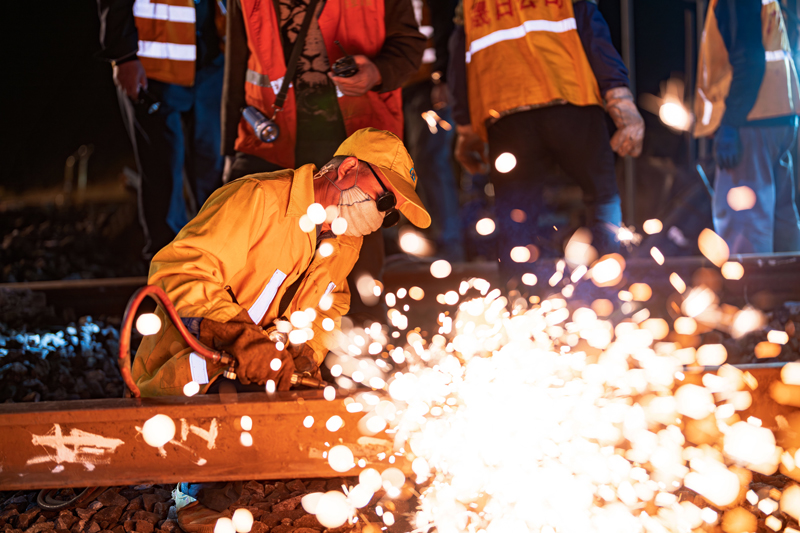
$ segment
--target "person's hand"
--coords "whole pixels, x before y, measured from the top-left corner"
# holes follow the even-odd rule
[[[730,169],[735,168],[739,164],[741,157],[741,143],[738,128],[723,124],[719,128],[715,134],[715,148],[716,162],[719,167],[723,169]]]
[[[607,91],[606,96],[606,108],[617,129],[610,142],[612,149],[621,156],[627,156],[638,157],[641,153],[644,134],[644,122],[634,102],[633,95],[628,87],[618,87]]]
[[[471,125],[459,125],[457,128],[458,135],[454,152],[456,160],[469,172],[473,174],[485,174],[489,172],[488,157],[488,148],[485,142],[481,138],[473,129]]]
[[[115,64],[113,68],[113,75],[114,83],[123,90],[130,99],[136,101],[138,97],[140,87],[147,89],[147,77],[144,68],[139,60],[137,59],[118,64]]]
[[[295,367],[292,355],[286,350],[279,351],[263,329],[251,321],[247,311],[241,311],[237,316],[224,323],[205,318],[200,323],[199,340],[208,346],[218,350],[222,350],[234,357],[237,361],[236,370],[239,381],[246,385],[252,383],[264,384],[269,380],[274,380],[277,390],[288,390],[291,386],[291,380]],[[280,367],[276,370],[272,368],[272,362],[275,358],[281,361]]]
[[[345,96],[361,96],[365,94],[374,87],[382,82],[382,78],[380,73],[376,66],[370,59],[363,55],[355,55],[354,59],[359,70],[356,74],[351,77],[340,77],[334,76],[332,72],[328,72],[328,75],[334,83]]]
[[[321,373],[318,365],[316,361],[315,354],[312,348],[305,343],[297,345],[289,343],[286,348],[292,356],[296,372],[308,375],[317,379],[321,379]]]

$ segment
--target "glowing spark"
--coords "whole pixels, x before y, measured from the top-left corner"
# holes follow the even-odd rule
[[[153,313],[146,313],[139,316],[136,321],[136,328],[139,333],[144,336],[156,334],[161,330],[161,321],[159,317]]]
[[[159,448],[163,446],[174,438],[176,430],[175,422],[169,416],[161,414],[157,414],[145,422],[142,427],[142,435],[145,442],[152,447]]]
[[[749,210],[755,206],[757,199],[755,192],[749,186],[740,186],[729,189],[727,196],[727,204],[735,211]]]
[[[233,525],[237,533],[248,533],[251,531],[254,521],[252,513],[246,509],[240,508],[233,512],[232,521]]]
[[[441,279],[449,276],[452,271],[452,268],[449,262],[445,260],[437,260],[431,264],[430,269],[431,275],[435,278]]]
[[[523,263],[528,262],[531,258],[531,252],[527,247],[523,246],[515,246],[510,252],[510,258],[515,262],[519,263]]]
[[[240,421],[240,425],[243,431],[248,431],[252,430],[253,424],[252,418],[249,416],[245,415],[241,417]]]
[[[302,215],[299,220],[299,224],[300,228],[303,232],[310,233],[308,232],[314,231],[315,227],[316,227],[314,223],[308,215]]]
[[[351,470],[355,465],[354,456],[351,450],[347,446],[341,445],[337,445],[330,449],[328,455],[328,462],[332,469],[341,473]]]
[[[317,225],[325,222],[327,215],[325,209],[321,204],[317,203],[312,203],[307,209],[307,215],[313,224]]]
[[[200,389],[200,385],[194,381],[190,381],[184,385],[183,390],[184,395],[188,397],[194,396],[198,393]]]
[[[683,280],[678,274],[673,272],[674,273],[670,274],[669,280],[672,286],[681,294],[685,293],[687,286]]]
[[[650,250],[650,254],[655,261],[660,265],[663,265],[665,261],[665,258],[661,251],[656,247],[652,247]]]
[[[347,230],[347,223],[346,219],[337,216],[331,223],[331,228],[332,232],[336,235],[343,235]]]
[[[742,278],[744,274],[744,268],[740,263],[736,262],[732,262],[728,261],[723,264],[721,268],[721,272],[724,278],[731,280],[738,280]]]
[[[509,172],[515,168],[517,162],[516,157],[512,154],[507,152],[498,156],[495,162],[495,167],[497,171],[504,174]]]
[[[701,252],[707,259],[720,268],[728,260],[730,253],[727,243],[718,235],[710,229],[706,228],[700,234],[698,238],[698,245]]]
[[[663,225],[661,221],[657,219],[650,219],[645,221],[643,225],[643,230],[646,234],[650,235],[659,233],[663,230]]]

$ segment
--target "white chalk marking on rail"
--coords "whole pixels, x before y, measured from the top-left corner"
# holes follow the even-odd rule
[[[92,471],[96,464],[104,464],[110,461],[101,458],[108,453],[112,453],[125,442],[115,438],[110,438],[73,428],[68,435],[64,435],[60,424],[54,424],[52,430],[44,435],[32,435],[32,444],[42,446],[46,448],[53,448],[53,453],[49,452],[45,455],[33,457],[27,461],[27,465],[54,462],[58,465],[51,472],[56,473],[63,471],[63,464],[83,464],[86,469]]]
[[[193,425],[189,425],[186,419],[181,419],[181,441],[173,439],[168,443],[188,452],[195,458],[191,458],[192,462],[200,466],[207,464],[207,460],[198,456],[194,449],[184,443],[191,432],[196,434],[208,442],[208,448],[212,450],[215,446],[215,441],[218,434],[218,425],[216,419],[213,418],[208,431]],[[163,458],[167,458],[167,452],[164,446],[158,448],[157,452],[159,457]],[[134,426],[138,433],[142,434],[142,427],[138,426]]]
[[[187,429],[207,442],[208,449],[210,450],[215,448],[215,442],[218,435],[218,425],[215,417],[211,422],[209,429],[207,431],[195,425],[191,425]],[[185,440],[183,428],[185,423],[185,419],[181,419],[182,425],[182,440]]]

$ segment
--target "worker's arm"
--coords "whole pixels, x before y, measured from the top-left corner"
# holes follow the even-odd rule
[[[225,67],[222,97],[221,122],[222,155],[231,156],[235,154],[234,146],[238,133],[238,126],[241,115],[241,110],[245,105],[245,84],[248,58],[249,54],[245,24],[239,0],[229,0],[226,27]]]
[[[766,67],[765,51],[762,40],[761,15],[762,3],[755,0],[734,2],[727,0],[720,0],[715,10],[719,28],[729,54],[729,59],[733,72],[729,93],[725,103],[726,109],[722,119],[723,126],[742,127],[747,121],[747,116],[756,102]]]
[[[133,13],[133,0],[97,0],[100,23],[100,35],[101,51],[99,56],[111,62],[113,66],[113,75],[114,83],[125,92],[130,99],[137,100],[141,88],[147,88],[147,73],[138,58],[138,34]]]
[[[401,87],[403,83],[419,69],[426,44],[426,39],[419,31],[411,0],[385,0],[385,28],[386,34],[384,44],[377,56],[370,58],[380,74],[381,82],[372,89],[381,92],[388,92]]]
[[[609,90],[619,87],[629,87],[628,71],[623,61],[612,42],[608,26],[594,2],[586,0],[577,0],[573,5],[577,29],[583,47],[598,84],[601,95],[605,95]]]
[[[255,243],[257,236],[263,233],[271,212],[277,209],[274,199],[267,198],[258,181],[246,179],[237,181],[215,191],[195,218],[184,227],[174,241],[158,252],[152,261],[148,283],[160,286],[171,299],[181,317],[209,318],[219,322],[227,322],[245,309],[235,302],[225,288],[229,282],[246,264],[247,252]]]
[[[126,60],[135,59],[138,48],[138,35],[133,14],[133,8],[134,0],[97,0],[100,23],[100,33],[99,37],[101,48],[100,57],[118,63]]]
[[[334,252],[327,257],[316,255],[295,295],[283,315],[288,318],[295,311],[304,311],[309,308],[315,309],[316,317],[311,326],[314,336],[306,344],[313,352],[316,365],[320,365],[328,352],[335,346],[335,331],[339,329],[342,316],[348,312],[350,304],[350,292],[346,279],[359,256],[362,241],[361,237],[338,236],[333,242]],[[336,326],[333,331],[327,331],[321,326],[324,318],[331,318]],[[320,304],[326,295],[330,297],[330,301]]]

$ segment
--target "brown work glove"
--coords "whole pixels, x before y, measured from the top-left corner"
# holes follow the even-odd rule
[[[458,135],[454,152],[455,158],[466,170],[472,174],[487,174],[489,170],[487,145],[479,135],[473,129],[471,125],[457,125],[457,131]]]
[[[239,381],[246,385],[252,383],[264,384],[270,379],[275,381],[276,390],[288,390],[291,386],[291,378],[296,368],[291,354],[285,350],[279,351],[261,327],[252,322],[247,312],[243,310],[228,322],[220,322],[206,318],[201,321],[200,326],[199,340],[211,348],[224,351],[234,357],[237,361],[236,370]],[[276,371],[270,367],[271,361],[276,358],[282,361],[280,368]]]
[[[286,348],[292,356],[296,372],[304,374],[317,379],[321,379],[321,373],[318,366],[313,349],[305,343],[297,345],[289,343]]]
[[[605,96],[607,111],[616,125],[617,129],[610,142],[612,149],[621,156],[627,156],[638,157],[641,153],[645,127],[644,122],[634,102],[633,95],[628,87],[617,87],[608,91]]]

